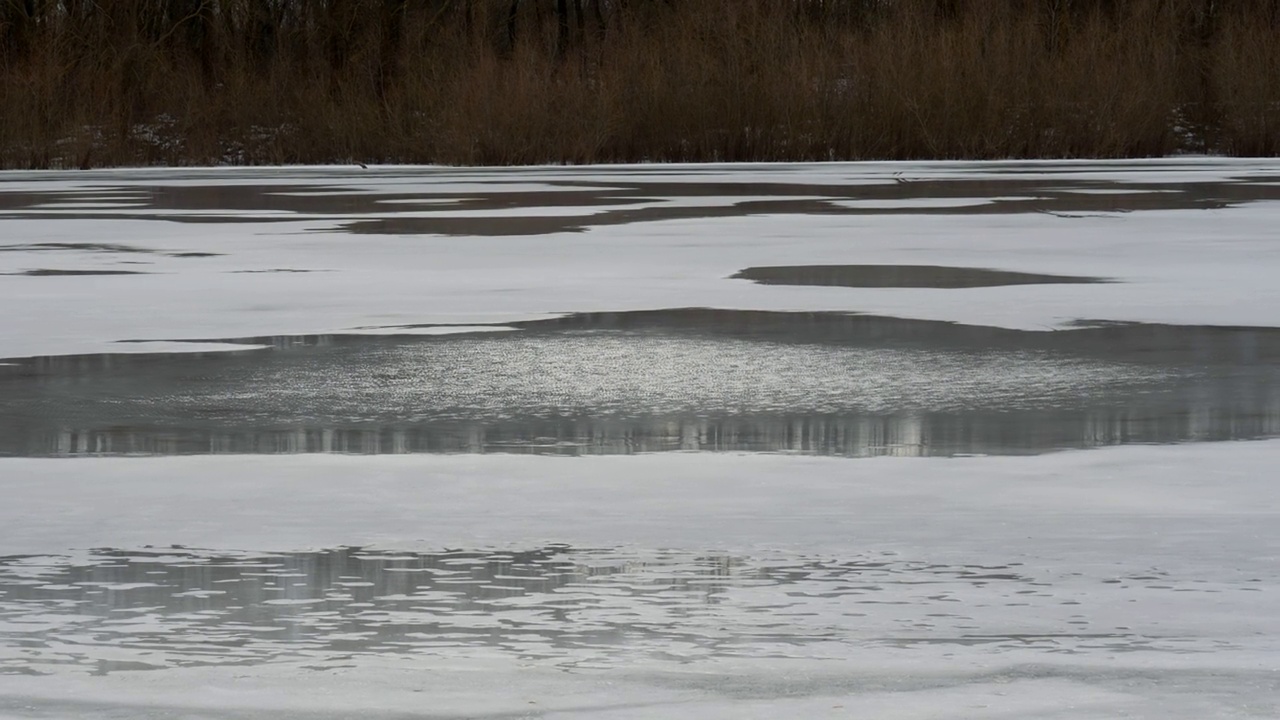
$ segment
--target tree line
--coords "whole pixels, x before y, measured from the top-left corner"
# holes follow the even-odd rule
[[[1280,146],[1280,0],[0,0],[0,164],[11,167],[145,163],[384,161],[467,163],[812,159],[887,157],[1132,156],[1183,150],[1273,155]]]

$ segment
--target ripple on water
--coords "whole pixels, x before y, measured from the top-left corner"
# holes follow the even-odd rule
[[[1237,439],[1280,435],[1280,330],[1111,325],[1056,332],[1029,332],[831,313],[771,313],[689,309],[575,316],[516,325],[516,332],[253,340],[261,350],[203,355],[114,355],[21,360],[0,369],[0,454],[355,452],[359,453],[511,451],[586,454],[679,450],[782,451],[856,456],[879,455],[1019,454],[1123,443]]]
[[[1082,601],[1103,607],[1183,593],[1219,593],[1250,589],[1244,584],[1181,579],[1162,572],[1106,579],[1036,573],[1017,563],[984,566],[931,563],[883,552],[845,559],[778,554],[749,557],[710,552],[579,549],[555,545],[519,552],[449,551],[434,553],[385,552],[354,548],[283,554],[97,550],[83,558],[17,557],[0,561],[0,673],[44,673],[61,667],[103,672],[124,669],[307,661],[319,668],[373,654],[451,658],[498,655],[568,669],[612,666],[640,658],[684,662],[710,658],[843,657],[875,647],[922,653],[973,647],[992,654],[1019,651],[1066,653],[1212,650],[1217,644],[1195,638],[1147,635],[1106,616],[1086,616]]]

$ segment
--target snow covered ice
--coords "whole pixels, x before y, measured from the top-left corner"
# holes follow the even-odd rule
[[[118,341],[229,338],[331,333],[378,326],[499,323],[577,312],[699,307],[809,311],[828,310],[1042,330],[1083,318],[1199,325],[1273,325],[1280,293],[1272,273],[1280,253],[1273,241],[1279,170],[1273,161],[1170,160],[1135,163],[933,163],[456,170],[436,168],[93,171],[73,173],[1,173],[4,232],[0,271],[134,271],[141,275],[11,276],[3,283],[3,304],[40,309],[4,317],[4,356],[127,352]],[[960,294],[921,288],[899,289],[765,286],[725,279],[748,266],[880,264],[954,266],[1120,280],[1105,284],[975,288]],[[973,207],[936,207],[936,195],[970,198],[979,190],[995,199]],[[867,197],[894,201],[877,207],[842,208],[840,201]]]
[[[593,717],[1176,718],[1280,716],[1280,497],[1273,469],[1280,457],[1280,166],[1273,161],[1180,159],[1137,162],[917,163],[487,169],[313,168],[0,173],[0,686],[0,717]]]

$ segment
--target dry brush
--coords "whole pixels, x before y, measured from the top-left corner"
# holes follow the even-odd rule
[[[388,162],[471,164],[946,158],[1158,156],[1182,151],[1274,156],[1280,149],[1280,0],[352,0],[0,0],[0,166],[24,168],[154,164]]]

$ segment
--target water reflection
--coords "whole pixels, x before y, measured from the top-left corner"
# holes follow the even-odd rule
[[[179,549],[131,551],[97,550],[84,557],[17,557],[0,559],[0,673],[42,673],[69,666],[100,672],[204,665],[304,661],[316,669],[339,667],[364,655],[410,655],[453,658],[499,654],[569,669],[603,667],[640,657],[687,662],[710,657],[826,656],[860,652],[868,646],[985,645],[994,651],[1031,649],[1046,652],[1213,649],[1213,642],[1168,636],[1153,637],[1082,614],[1081,599],[1118,604],[1255,590],[1243,579],[1180,578],[1155,567],[1138,574],[1100,577],[1027,570],[1019,564],[953,565],[877,552],[838,559],[780,554],[751,557],[710,552],[585,549],[554,545],[521,551],[396,552],[349,548],[290,554],[220,553]]]
[[[1273,408],[1268,416],[1195,414],[1163,418],[1144,417],[1140,410],[1060,416],[1006,413],[984,417],[795,418],[728,421],[674,420],[652,424],[586,421],[557,424],[537,419],[510,426],[484,424],[420,428],[261,430],[248,432],[124,429],[69,429],[26,437],[27,444],[11,454],[68,455],[82,454],[327,453],[375,454],[396,453],[480,453],[495,452],[572,455],[617,454],[676,451],[786,452],[854,457],[978,454],[1028,454],[1068,448],[1090,448],[1133,443],[1168,443],[1262,438],[1280,435],[1280,413]]]
[[[691,309],[582,315],[518,324],[515,332],[431,336],[254,338],[271,349],[231,353],[35,358],[0,367],[0,454],[63,455],[93,453],[502,452],[605,454],[679,450],[797,452],[852,456],[1033,453],[1104,445],[1255,438],[1280,435],[1280,329],[1113,325],[1054,332],[1029,332],[829,313],[771,313]]]

